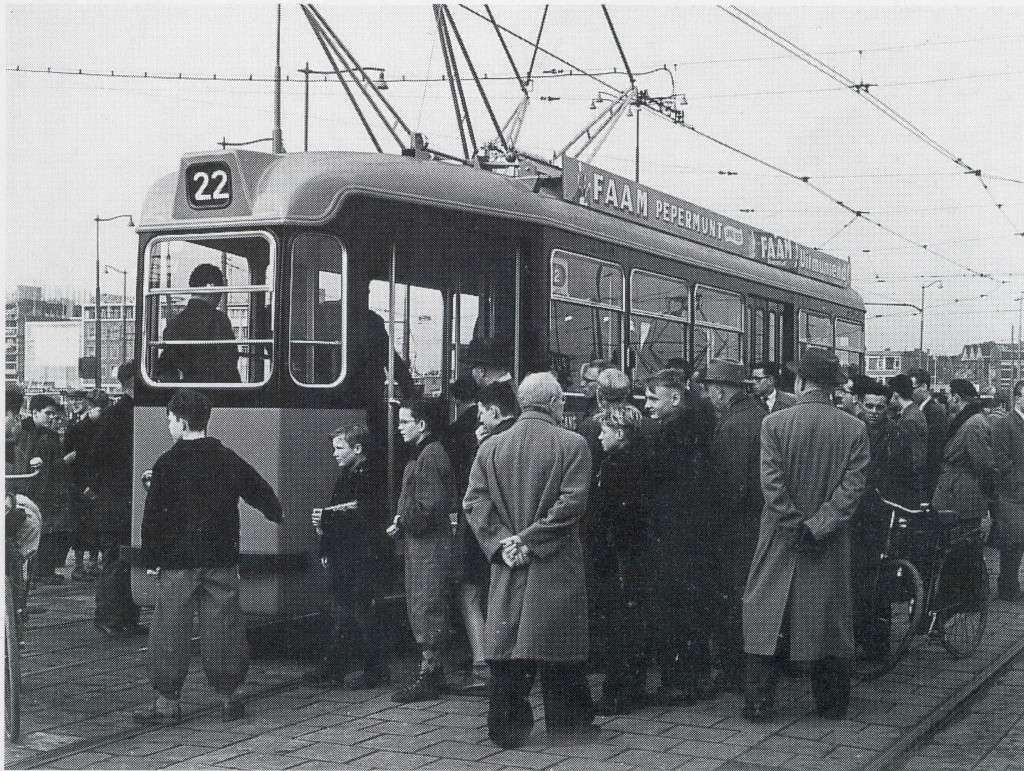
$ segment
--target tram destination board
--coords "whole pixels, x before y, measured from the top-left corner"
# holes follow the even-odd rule
[[[684,238],[695,241],[762,263],[842,287],[850,287],[850,266],[848,261],[801,245],[791,240],[763,231],[591,165],[566,155],[563,159],[563,199]]]
[[[195,209],[220,209],[229,206],[232,200],[232,179],[229,165],[221,161],[208,161],[199,163],[194,163],[187,167],[185,178],[186,194],[189,205]]]

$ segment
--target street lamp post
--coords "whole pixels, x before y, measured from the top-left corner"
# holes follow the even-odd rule
[[[131,214],[120,214],[110,217],[101,217],[97,215],[94,219],[96,226],[96,270],[95,303],[95,388],[102,389],[102,349],[101,326],[101,307],[100,266],[101,266],[100,253],[99,226],[101,222],[107,222],[127,217],[129,227],[134,227],[134,222]]]
[[[924,354],[923,342],[924,334],[924,310],[925,306],[924,302],[925,294],[925,290],[930,287],[937,284],[940,289],[942,288],[942,284],[940,280],[937,279],[922,286],[921,293],[920,318],[920,328],[919,349],[922,355]]]
[[[104,273],[112,272],[121,273],[123,280],[123,284],[121,308],[122,331],[121,338],[121,363],[127,362],[127,327],[126,318],[127,298],[126,294],[127,290],[127,275],[129,271],[105,264],[104,269]]]

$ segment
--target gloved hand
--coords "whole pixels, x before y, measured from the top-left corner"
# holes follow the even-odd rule
[[[816,539],[810,528],[806,524],[802,524],[797,530],[792,545],[792,549],[799,554],[817,554],[825,551],[825,541]]]

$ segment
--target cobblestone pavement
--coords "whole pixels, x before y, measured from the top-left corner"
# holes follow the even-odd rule
[[[784,679],[780,688],[776,721],[755,726],[740,718],[741,696],[724,692],[712,700],[674,709],[647,707],[625,717],[599,718],[602,730],[593,742],[578,746],[553,746],[546,741],[538,696],[534,698],[538,724],[527,747],[501,751],[486,739],[486,699],[461,697],[402,706],[391,703],[389,690],[358,691],[314,688],[298,683],[305,663],[297,658],[291,630],[276,653],[257,656],[242,694],[248,702],[248,718],[228,725],[221,722],[216,698],[194,661],[184,694],[185,721],[178,726],[138,730],[131,725],[130,713],[151,698],[146,674],[144,637],[110,642],[92,627],[93,584],[66,584],[34,591],[23,663],[24,707],[22,744],[5,746],[6,768],[279,768],[580,769],[671,769],[735,771],[768,767],[836,771],[866,767],[891,749],[1024,638],[1024,605],[993,601],[987,631],[979,650],[967,659],[955,660],[939,645],[921,636],[897,668],[883,677],[855,686],[848,720],[828,721],[815,717],[807,679]],[[1020,722],[1006,722],[1012,706],[1018,717],[1024,679],[1019,669],[990,692],[995,702],[975,718],[965,745],[976,735],[999,731],[1010,749],[1023,747]],[[928,767],[937,770],[942,749]],[[404,674],[411,672],[412,660],[404,662]],[[935,745],[950,749],[957,740]],[[456,685],[460,673],[449,672]]]
[[[971,703],[963,715],[909,755],[903,767],[904,771],[945,771],[951,769],[978,771],[1024,771],[1024,657],[1020,657],[988,686],[983,694]]]

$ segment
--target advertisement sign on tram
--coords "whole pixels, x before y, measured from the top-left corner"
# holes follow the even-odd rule
[[[563,159],[563,199],[570,201],[734,254],[788,271],[844,287],[850,287],[850,266],[848,261],[801,245],[793,241],[758,229],[581,161],[566,155]]]

